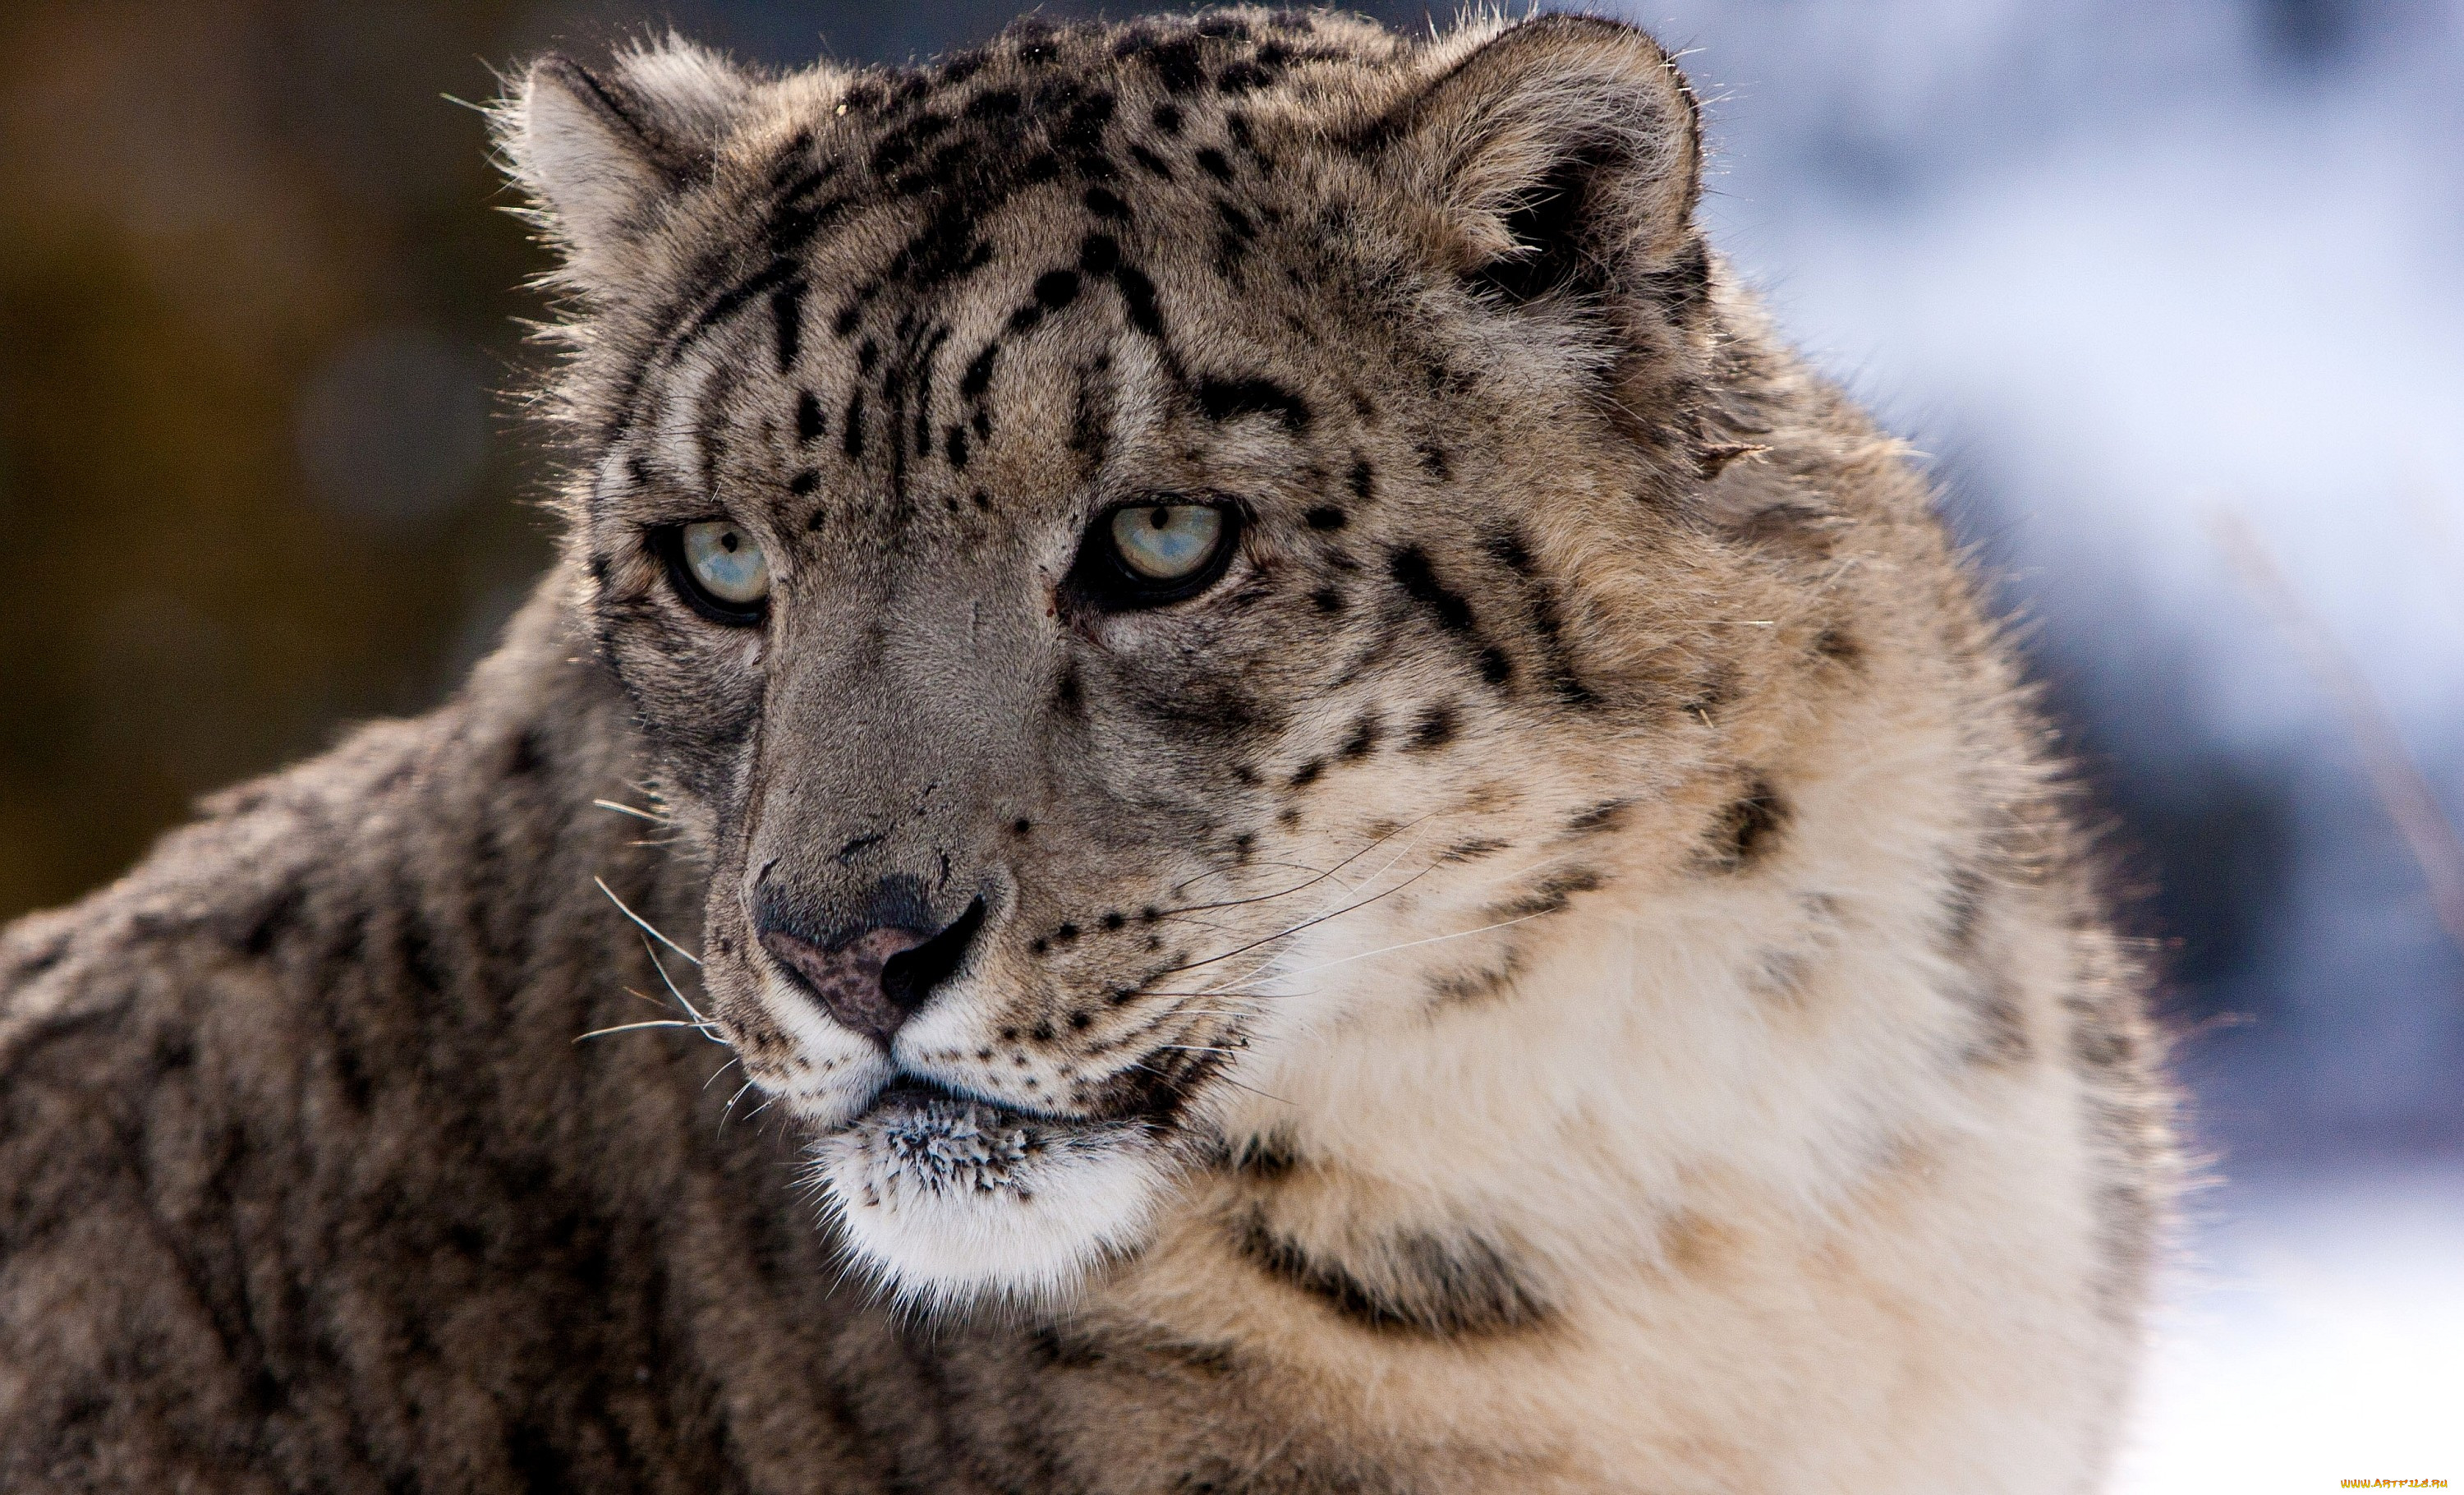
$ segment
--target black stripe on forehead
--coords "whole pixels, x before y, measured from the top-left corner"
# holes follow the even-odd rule
[[[1162,24],[1154,28],[1062,30],[1042,43],[1015,36],[934,70],[875,70],[857,77],[833,119],[817,125],[841,137],[818,142],[809,128],[778,152],[747,204],[758,230],[691,279],[715,291],[686,296],[646,364],[673,363],[686,347],[759,300],[767,300],[781,370],[790,372],[808,350],[803,319],[812,281],[806,256],[815,240],[862,212],[909,203],[923,212],[888,262],[833,317],[837,335],[849,337],[865,319],[870,294],[889,286],[941,292],[995,260],[1000,250],[983,226],[1022,192],[1073,174],[1087,185],[1080,197],[1099,228],[1129,223],[1132,208],[1116,188],[1121,174],[1106,152],[1122,111],[1115,89],[1124,85],[1185,96],[1218,86],[1234,94],[1271,83],[1296,55],[1280,41],[1258,47],[1246,28]],[[875,393],[900,426],[891,451],[920,455],[938,449],[958,468],[973,442],[988,438],[989,412],[948,424],[937,441],[931,381],[935,360],[923,359],[913,402]],[[1122,255],[1116,239],[1090,234],[1078,274],[1113,281],[1132,328],[1161,342],[1166,323],[1153,278]],[[1310,421],[1307,402],[1268,380],[1230,378],[1201,381],[1192,392],[1213,420],[1269,413],[1296,433]],[[1221,117],[1232,148],[1266,168],[1249,121],[1234,110]],[[609,417],[611,435],[635,420],[645,366],[637,364]],[[1256,227],[1236,204],[1221,211],[1227,243],[1248,244]],[[841,425],[842,444],[853,454],[867,448],[854,403],[858,422]],[[1167,135],[1183,125],[1177,105],[1151,110]],[[1313,29],[1301,20],[1269,24],[1263,34],[1303,35]],[[988,348],[969,366],[970,385],[989,385]],[[1171,175],[1159,156],[1130,142],[1151,175]],[[1206,104],[1192,100],[1191,127],[1204,128]],[[1014,65],[1004,77],[986,73],[1005,59]],[[743,249],[761,252],[746,270]],[[800,434],[821,424],[800,419]]]

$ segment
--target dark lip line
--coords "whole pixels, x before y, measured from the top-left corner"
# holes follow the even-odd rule
[[[846,1125],[852,1126],[874,1114],[885,1104],[904,1096],[980,1107],[1005,1116],[1051,1126],[1085,1128],[1143,1127],[1155,1133],[1174,1130],[1186,1104],[1219,1064],[1207,1056],[1163,1085],[1143,1087],[1155,1103],[1121,1113],[1071,1113],[1037,1110],[984,1096],[941,1080],[899,1067],[886,1084]]]
[[[1116,1118],[1032,1110],[967,1090],[935,1078],[899,1068],[849,1123],[870,1116],[887,1103],[905,1098],[920,1098],[979,1107],[1005,1115],[1050,1125],[1098,1126],[1114,1123]]]

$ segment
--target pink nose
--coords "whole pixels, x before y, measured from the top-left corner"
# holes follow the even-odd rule
[[[834,950],[784,930],[773,928],[760,933],[760,943],[771,955],[795,974],[836,1022],[887,1046],[899,1026],[911,1016],[924,994],[907,982],[885,982],[884,968],[892,958],[924,944],[933,937],[926,933],[897,928],[872,928]]]

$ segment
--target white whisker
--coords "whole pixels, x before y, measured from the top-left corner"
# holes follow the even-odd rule
[[[627,905],[603,879],[594,876],[593,881],[603,893],[612,901],[623,913],[642,930],[697,967],[702,964],[700,958],[679,945],[649,923]]]
[[[686,998],[660,961],[655,949],[645,939],[646,952],[668,991],[688,1014],[715,1033],[717,1027]]]
[[[731,1097],[724,1110],[717,1129],[719,1133],[723,1134],[725,1127],[737,1105],[747,1091],[754,1088],[755,1081],[748,1079]]]
[[[1402,942],[1375,950],[1363,952],[1284,973],[1287,977],[1297,977],[1368,958],[1419,946],[1461,938],[1486,933],[1548,915],[1544,913],[1532,913],[1471,929]]]
[[[585,1040],[616,1033],[656,1028],[688,1028],[706,1032],[702,1023],[677,1019],[664,1019],[639,1022],[597,1029],[579,1035],[573,1042],[578,1043]]]
[[[1434,868],[1423,868],[1420,871],[1391,888],[1327,913],[1323,913],[1229,951],[1170,968],[1163,974],[1193,969],[1233,957],[1264,945],[1290,937],[1310,928],[1357,910],[1400,890],[1427,874]]]

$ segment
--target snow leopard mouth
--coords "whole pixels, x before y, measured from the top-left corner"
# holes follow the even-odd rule
[[[1067,1291],[1099,1264],[1138,1250],[1173,1168],[1165,1132],[1151,1119],[1040,1116],[985,1101],[918,1077],[901,1076],[889,1083],[852,1120],[822,1136],[812,1151],[819,1177],[832,1201],[847,1248],[894,1295],[917,1302],[958,1303],[987,1298],[1030,1299]]]
[[[872,1169],[910,1187],[935,1193],[1031,1196],[1036,1176],[1066,1153],[1106,1148],[1143,1139],[1151,1129],[1136,1121],[1041,1114],[984,1100],[921,1077],[903,1074],[884,1087],[869,1105],[836,1132],[836,1137],[862,1151]]]

